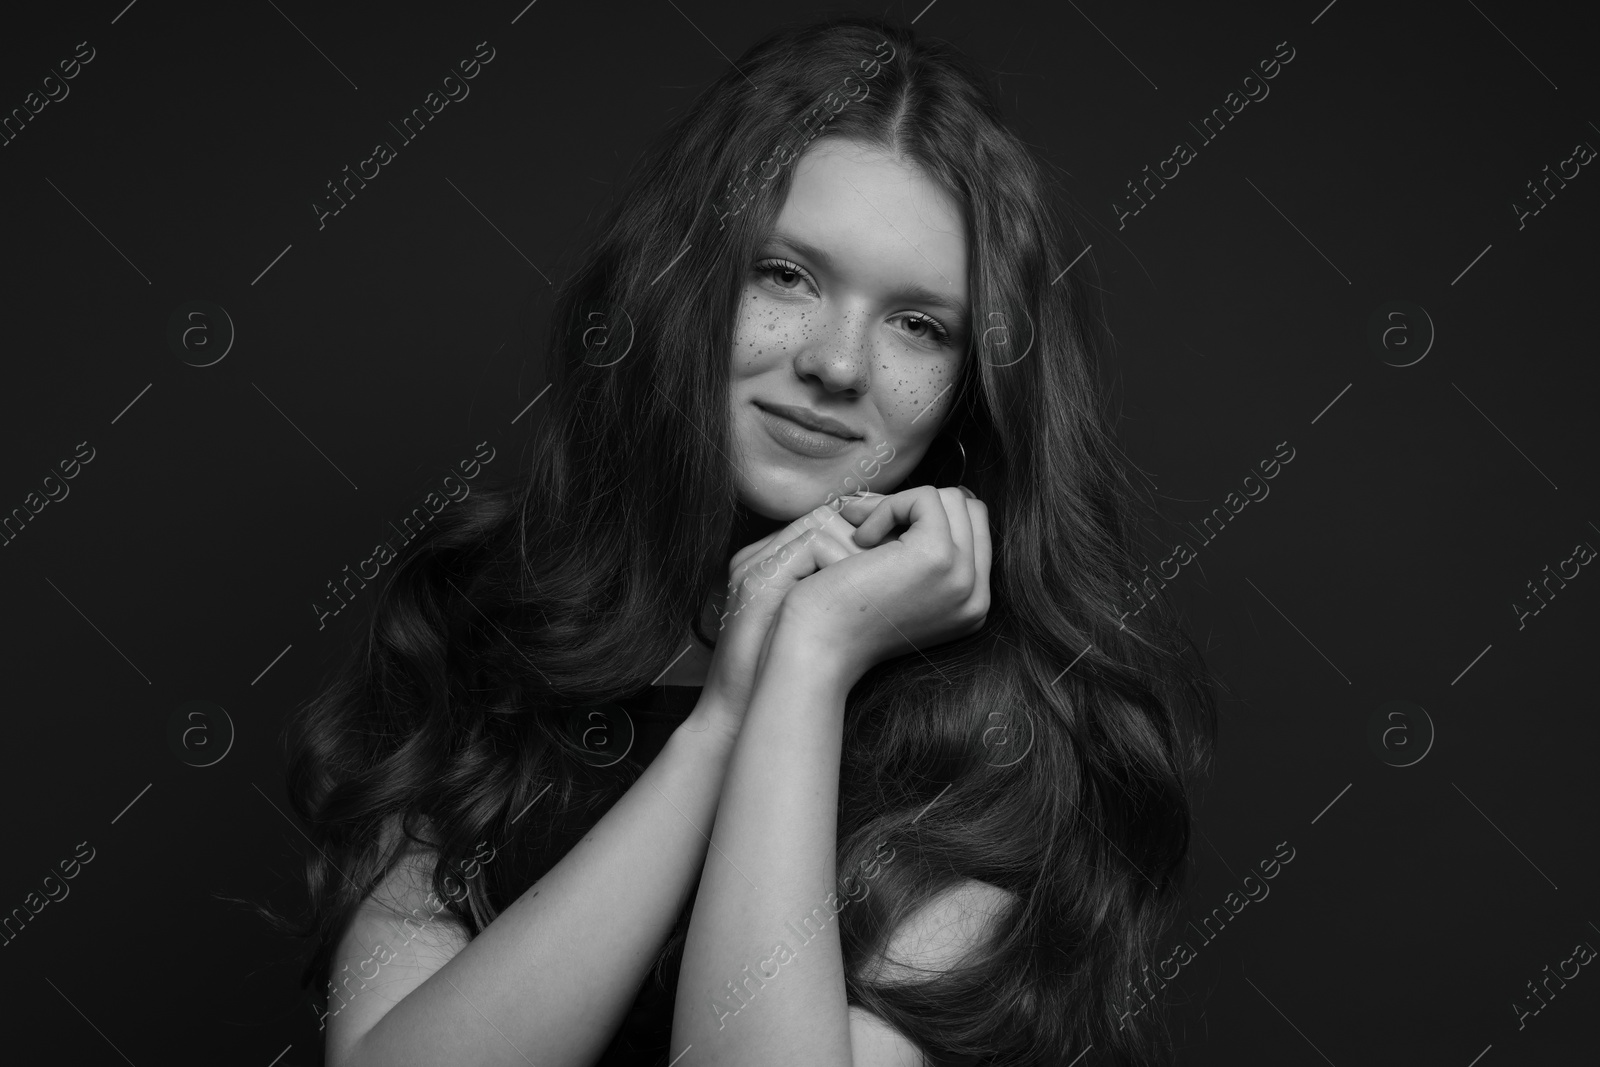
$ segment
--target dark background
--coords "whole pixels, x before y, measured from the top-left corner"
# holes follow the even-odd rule
[[[1591,1054],[1600,978],[1586,968],[1519,1031],[1513,1002],[1584,940],[1600,946],[1592,666],[1600,579],[1587,567],[1520,630],[1511,603],[1583,541],[1600,546],[1594,479],[1594,242],[1600,179],[1589,165],[1520,230],[1510,203],[1582,141],[1600,145],[1590,24],[1571,5],[1542,3],[1127,5],[938,1],[916,23],[1001,72],[1008,113],[1059,174],[1086,227],[1059,265],[1087,252],[1109,292],[1122,448],[1153,482],[1172,528],[1198,521],[1284,440],[1296,458],[1169,587],[1228,686],[1218,769],[1201,803],[1192,915],[1206,914],[1282,841],[1296,857],[1226,929],[1187,966],[1168,989],[1180,1064],[1499,1064],[1567,1061]],[[18,906],[84,840],[96,855],[0,954],[7,1049],[72,1063],[319,1064],[320,1039],[294,946],[223,895],[297,906],[305,839],[287,815],[278,732],[357,632],[373,590],[319,632],[311,604],[482,440],[497,451],[490,473],[515,469],[546,378],[539,347],[552,293],[640,147],[775,21],[846,9],[911,18],[924,6],[552,1],[337,9],[296,0],[219,5],[116,0],[3,19],[0,110],[8,112],[84,39],[97,55],[1,154],[5,337],[0,512],[10,512],[83,440],[96,456],[0,555],[4,602],[6,855],[0,913]],[[496,58],[320,233],[310,203],[484,39]],[[224,306],[237,335],[225,359],[195,368],[166,339],[174,311],[196,299]],[[1213,144],[1189,130],[1283,40],[1297,55]],[[1110,202],[1182,138],[1199,156],[1120,232]],[[1411,347],[1373,348],[1368,320],[1396,299],[1422,306],[1403,321]],[[169,723],[191,699],[219,705],[202,730],[185,751],[169,743]],[[1395,720],[1387,749],[1368,743],[1369,722],[1392,699],[1426,709]]]

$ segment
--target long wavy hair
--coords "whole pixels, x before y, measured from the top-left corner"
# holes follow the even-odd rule
[[[1126,619],[1123,593],[1139,575],[1141,496],[1113,443],[1099,359],[1109,342],[1089,260],[1062,271],[1084,241],[1056,211],[1067,198],[1003,118],[988,74],[952,47],[879,19],[846,17],[776,32],[744,53],[639,159],[577,270],[556,294],[549,344],[552,388],[516,479],[482,487],[444,513],[398,559],[347,662],[289,723],[288,787],[315,848],[305,864],[314,948],[302,982],[325,981],[335,946],[361,901],[398,861],[407,841],[382,832],[391,823],[438,852],[433,888],[473,936],[555,864],[643,770],[633,758],[602,768],[576,736],[588,709],[646,692],[692,632],[714,644],[703,613],[708,590],[725,587],[730,552],[762,531],[735,495],[728,390],[737,301],[760,243],[784,202],[795,167],[767,165],[817,133],[880,145],[914,164],[965,209],[974,337],[942,435],[903,485],[962,481],[987,503],[993,536],[992,609],[980,633],[878,664],[849,693],[839,803],[837,870],[844,876],[892,849],[863,900],[839,913],[850,997],[910,1036],[931,1056],[1010,1064],[1066,1062],[1091,1044],[1118,1065],[1168,1062],[1160,1014],[1133,1009],[1133,993],[1179,909],[1190,835],[1190,799],[1209,760],[1216,727],[1215,690],[1199,654],[1162,601]],[[932,896],[970,876],[1016,894],[992,942],[958,969],[908,982],[868,977],[892,929]],[[498,851],[464,887],[449,876],[487,840]]]

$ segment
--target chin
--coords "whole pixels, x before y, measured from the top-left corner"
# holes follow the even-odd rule
[[[828,480],[820,479],[796,479],[790,471],[780,476],[775,472],[757,472],[753,479],[741,479],[738,488],[738,501],[755,514],[782,523],[793,521],[826,502],[830,491],[835,491]]]
[[[791,468],[769,467],[760,468],[737,480],[738,500],[752,513],[777,522],[788,523],[829,502],[830,498],[865,490],[883,494],[893,493],[902,479],[889,479],[887,469],[880,467],[876,477],[863,477],[854,461],[839,464],[837,471],[803,474]],[[903,451],[899,456],[914,460]],[[905,469],[910,471],[913,461]]]

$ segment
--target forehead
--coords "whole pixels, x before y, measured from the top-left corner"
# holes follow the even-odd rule
[[[827,257],[826,267],[851,282],[890,290],[916,285],[964,305],[967,298],[965,218],[961,206],[923,172],[880,147],[834,137],[817,140],[797,162],[788,195],[774,225],[777,233],[794,237]]]

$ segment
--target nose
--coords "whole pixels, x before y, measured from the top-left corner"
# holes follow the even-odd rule
[[[829,392],[858,396],[865,394],[870,385],[873,355],[869,317],[864,314],[847,314],[821,326],[819,336],[804,341],[793,359],[796,372],[802,379],[816,380]]]

